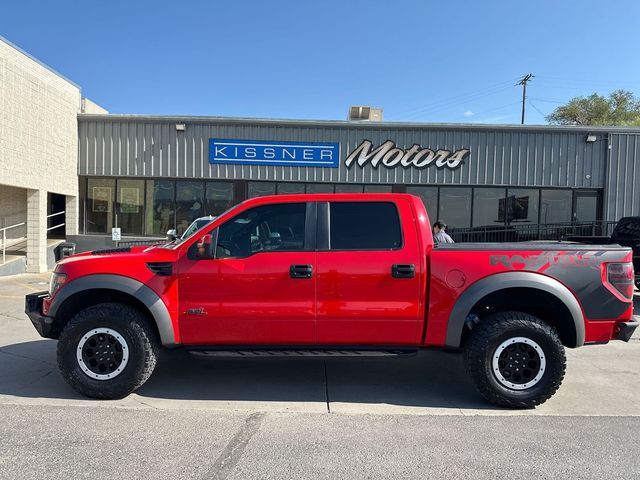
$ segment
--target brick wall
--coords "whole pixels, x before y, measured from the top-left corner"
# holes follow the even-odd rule
[[[78,195],[77,158],[77,114],[80,108],[81,94],[78,87],[50,70],[23,52],[0,38],[0,185],[34,189],[74,196]]]

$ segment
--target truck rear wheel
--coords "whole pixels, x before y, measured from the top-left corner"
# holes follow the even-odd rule
[[[157,354],[157,344],[154,333],[148,326],[143,314],[131,306],[117,303],[102,303],[80,311],[65,326],[60,335],[57,348],[58,365],[63,376],[70,386],[85,396],[102,399],[116,399],[125,397],[143,384],[150,376],[156,364]]]
[[[515,408],[532,408],[545,402],[556,392],[563,380],[566,368],[566,359],[563,345],[555,331],[547,324],[535,316],[520,312],[509,311],[492,314],[484,318],[472,330],[464,350],[464,361],[466,370],[479,392],[490,402],[497,405]]]

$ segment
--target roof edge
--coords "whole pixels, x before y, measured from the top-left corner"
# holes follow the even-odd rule
[[[246,123],[272,125],[295,126],[318,126],[325,127],[329,126],[342,127],[346,126],[365,129],[383,129],[387,128],[408,129],[459,129],[482,130],[521,130],[591,132],[613,132],[640,133],[640,128],[636,127],[604,126],[575,126],[538,124],[534,125],[506,124],[447,123],[392,122],[388,121],[378,122],[338,120],[290,119],[276,119],[252,117],[198,116],[172,115],[118,114],[86,114],[78,113],[78,121],[83,122],[102,120],[113,122],[140,122],[161,123],[165,122],[188,123],[211,123],[234,124]]]

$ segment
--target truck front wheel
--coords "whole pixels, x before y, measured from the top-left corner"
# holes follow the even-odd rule
[[[148,326],[144,315],[132,306],[116,303],[103,303],[85,309],[76,314],[65,326],[60,335],[57,348],[58,365],[63,376],[70,386],[85,396],[102,399],[116,399],[125,397],[144,383],[150,376],[156,364],[157,354],[157,344],[154,333]]]
[[[511,311],[492,314],[482,319],[471,331],[464,352],[464,361],[466,370],[479,392],[489,401],[497,405],[518,408],[532,408],[545,402],[556,392],[563,380],[566,367],[566,359],[563,345],[555,331],[547,324],[535,316],[520,312]]]

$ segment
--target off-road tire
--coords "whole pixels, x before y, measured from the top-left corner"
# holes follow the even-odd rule
[[[464,362],[467,373],[482,396],[495,405],[514,408],[532,408],[545,402],[557,391],[563,380],[566,368],[566,357],[562,342],[553,328],[535,316],[518,311],[506,311],[488,315],[475,325],[464,346]],[[502,384],[494,373],[492,359],[498,348],[504,342],[515,337],[524,337],[534,341],[543,351],[546,364],[541,377],[533,386],[520,390],[511,389]]]
[[[86,396],[99,399],[119,399],[127,396],[147,381],[155,367],[158,355],[158,342],[154,331],[150,328],[144,315],[138,310],[128,305],[116,303],[102,303],[87,308],[76,314],[65,326],[60,335],[57,347],[58,366],[64,378],[73,389]],[[108,328],[122,336],[128,345],[128,360],[121,373],[113,378],[105,380],[96,380],[83,371],[77,358],[77,352],[82,338],[93,329]]]

